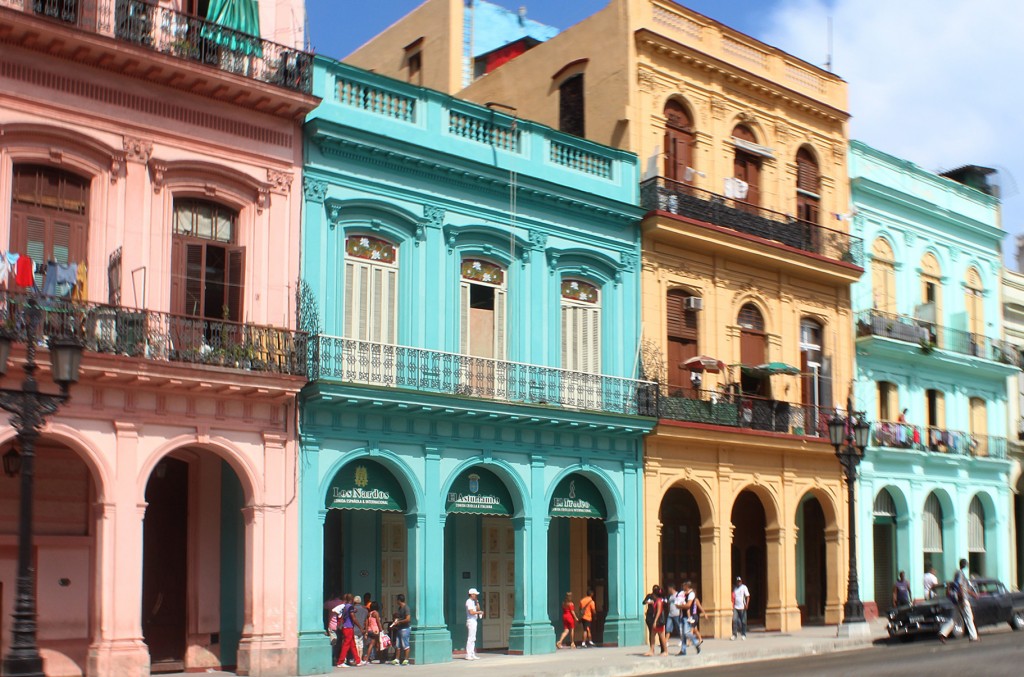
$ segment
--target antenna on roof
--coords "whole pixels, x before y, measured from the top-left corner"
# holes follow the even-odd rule
[[[833,23],[832,16],[829,14],[827,21],[827,44],[828,44],[826,61],[824,65],[825,70],[832,72],[833,46]]]

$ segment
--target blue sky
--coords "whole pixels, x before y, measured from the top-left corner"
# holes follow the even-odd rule
[[[828,51],[828,18],[834,21],[834,71],[849,83],[850,136],[933,171],[974,164],[998,168],[1003,192],[1003,227],[1009,234],[1003,243],[1004,259],[1012,266],[1016,247],[1014,236],[1024,230],[1024,135],[1017,134],[1019,110],[1024,110],[1024,87],[1020,87],[1019,64],[1024,62],[1024,43],[1019,34],[1024,22],[1024,3],[1019,0],[734,0],[682,0],[683,5],[817,65],[823,65]],[[306,0],[311,45],[319,53],[341,59],[419,4],[419,0]],[[529,18],[564,29],[605,6],[609,0],[490,0],[511,9],[525,4]]]

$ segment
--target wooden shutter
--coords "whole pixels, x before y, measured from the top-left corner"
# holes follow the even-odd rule
[[[927,553],[943,553],[942,510],[937,498],[933,492],[926,499],[922,516],[923,540],[923,551]]]
[[[466,355],[470,355],[470,333],[471,329],[470,324],[470,283],[463,281],[460,284],[460,353]]]
[[[797,167],[797,188],[817,195],[820,190],[820,181],[818,167],[816,162],[812,155],[805,149],[801,148],[798,152],[796,157]]]
[[[344,335],[349,338],[389,344],[394,344],[396,340],[397,314],[397,293],[398,271],[392,266],[375,264],[369,261],[350,259],[345,263],[344,314]]]
[[[356,291],[356,269],[360,264],[349,261],[345,263],[344,284],[343,335],[349,338],[359,338],[354,329],[357,325],[357,315],[359,307],[358,298]]]
[[[982,553],[986,551],[985,544],[985,522],[984,509],[978,497],[976,495],[972,500],[969,506],[968,521],[968,551],[973,553],[978,552]]]
[[[502,289],[495,289],[494,300],[494,358],[500,360],[504,360],[506,353],[506,291]]]
[[[25,230],[26,236],[24,255],[28,255],[34,264],[34,271],[40,263],[45,263],[47,259],[46,244],[46,223],[45,219],[32,215],[27,215],[25,220],[26,226]],[[35,285],[41,288],[43,281],[43,274],[34,272]]]
[[[172,237],[171,270],[171,314],[185,315],[185,295],[184,290],[185,286],[186,266],[185,243],[181,237]]]
[[[236,247],[228,250],[227,255],[227,294],[228,320],[235,322],[242,322],[244,317],[243,311],[244,291],[244,249]]]
[[[203,301],[203,290],[205,286],[204,268],[205,264],[205,246],[186,242],[184,246],[185,260],[184,291],[183,304],[184,314],[201,318],[205,312]]]

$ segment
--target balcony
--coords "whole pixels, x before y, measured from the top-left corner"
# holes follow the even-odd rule
[[[0,327],[23,342],[30,300],[35,302],[41,314],[42,336],[73,336],[84,342],[86,352],[142,359],[147,361],[209,366],[291,376],[305,376],[307,368],[307,334],[281,328],[203,319],[109,305],[69,301],[65,299],[23,295],[0,290]]]
[[[345,383],[407,390],[521,404],[629,415],[654,416],[657,410],[657,389],[653,383],[631,379],[594,374],[424,349],[328,336],[318,336],[313,339],[313,355],[310,380],[335,380]]]
[[[240,32],[143,0],[0,0],[0,6],[17,10],[89,32],[107,36],[124,43],[128,43],[186,61],[200,64],[256,81],[307,94],[312,90],[312,54]]]
[[[727,394],[715,391],[699,391],[687,390],[685,395],[674,394],[660,397],[658,411],[659,418],[684,422],[719,426],[761,432],[828,439],[828,421],[835,409],[752,396]]]
[[[863,240],[842,231],[831,229],[784,214],[746,203],[662,177],[655,177],[641,183],[641,206],[649,211],[660,211],[670,213],[779,243],[797,250],[835,261],[851,264],[859,267],[863,266]]]
[[[872,427],[872,446],[894,449],[901,449],[982,458],[1006,459],[1006,438],[931,427],[924,427],[895,422],[879,421]]]
[[[1019,368],[1024,364],[1019,350],[1012,344],[965,331],[942,326],[908,316],[872,310],[858,312],[856,316],[856,335],[858,339],[874,336],[916,345],[923,353],[930,353],[936,349],[983,359]]]

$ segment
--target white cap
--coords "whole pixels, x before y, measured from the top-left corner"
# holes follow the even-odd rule
[[[470,588],[468,592],[468,594],[473,595],[480,595],[479,591],[475,588]]]

